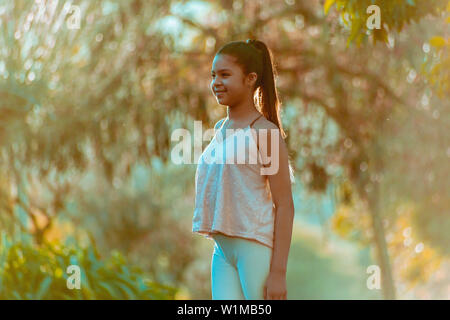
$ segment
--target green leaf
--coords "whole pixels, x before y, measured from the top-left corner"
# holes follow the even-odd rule
[[[125,299],[130,300],[136,300],[137,298],[131,288],[128,287],[128,286],[121,282],[117,282],[116,284],[121,290],[125,296]]]
[[[100,281],[97,285],[102,288],[109,294],[110,298],[118,298],[117,292],[114,289],[111,285],[103,281]]]
[[[39,300],[41,300],[45,295],[50,287],[50,286],[52,282],[52,278],[49,276],[47,276],[41,283],[39,287],[38,291],[35,296],[34,299]]]

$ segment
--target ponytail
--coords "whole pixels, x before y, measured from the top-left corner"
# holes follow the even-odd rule
[[[262,72],[258,76],[259,81],[256,83],[258,103],[262,113],[267,119],[275,124],[280,130],[283,139],[287,136],[283,130],[279,112],[281,104],[280,100],[279,100],[275,84],[276,70],[273,64],[273,56],[270,50],[263,41],[253,40],[250,39],[246,42],[257,49],[261,55],[262,61]]]

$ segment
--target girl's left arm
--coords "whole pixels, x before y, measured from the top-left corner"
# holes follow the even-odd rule
[[[288,150],[285,142],[281,136],[279,129],[274,130],[268,130],[267,139],[267,153],[270,158],[270,162],[262,156],[266,163],[265,167],[269,166],[277,169],[268,176],[272,196],[272,200],[275,206],[275,216],[274,235],[273,250],[269,275],[264,290],[265,299],[287,299],[286,280],[286,276],[287,264],[291,241],[294,216],[294,207],[291,189],[291,184],[288,157]],[[272,141],[272,133],[278,134],[278,138]]]
[[[286,274],[288,256],[290,248],[292,233],[294,214],[294,207],[291,188],[291,182],[290,177],[287,146],[284,140],[281,136],[279,129],[276,130],[268,130],[267,140],[268,150],[270,154],[270,166],[279,169],[275,173],[268,176],[272,198],[275,208],[275,216],[273,254],[271,264],[271,272]],[[278,134],[278,139],[274,139],[275,145],[272,142],[272,133]],[[274,162],[278,161],[278,165]]]

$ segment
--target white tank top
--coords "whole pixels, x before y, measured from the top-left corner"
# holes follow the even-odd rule
[[[262,159],[256,144],[256,131],[251,128],[252,124],[263,115],[260,116],[244,129],[238,129],[226,138],[222,133],[223,119],[221,128],[216,131],[214,137],[205,149],[199,159],[195,176],[195,207],[193,217],[192,232],[204,235],[209,239],[213,239],[213,234],[219,232],[227,235],[255,240],[273,249],[273,240],[275,209],[272,200],[267,175],[261,175]],[[237,161],[241,156],[245,163]],[[218,152],[219,148],[224,152]]]

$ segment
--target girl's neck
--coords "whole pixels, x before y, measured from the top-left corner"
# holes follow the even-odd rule
[[[250,105],[244,105],[231,107],[227,106],[227,116],[229,120],[229,125],[233,126],[234,127],[239,127],[246,124],[256,118],[254,117],[260,114],[255,105],[253,104]]]

